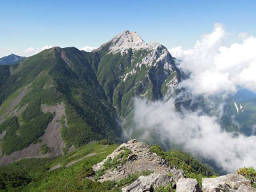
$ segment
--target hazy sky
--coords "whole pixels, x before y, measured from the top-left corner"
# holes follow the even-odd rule
[[[182,46],[186,48],[191,47],[201,35],[212,31],[214,23],[220,23],[225,26],[225,30],[231,33],[238,33],[245,32],[251,35],[256,35],[256,1],[252,0],[150,0],[131,0],[127,1],[115,0],[90,0],[92,1],[80,0],[9,0],[0,2],[0,56],[6,55],[12,52],[19,54],[25,54],[29,55],[34,50],[39,50],[43,47],[52,46],[74,46],[80,48],[87,46],[96,47],[109,40],[115,35],[125,30],[136,31],[145,41],[156,41],[161,43],[170,48],[178,46]]]

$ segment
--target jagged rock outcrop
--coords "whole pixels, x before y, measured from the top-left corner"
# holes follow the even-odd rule
[[[230,174],[226,175],[214,178],[203,178],[202,181],[202,191],[205,192],[214,192],[223,191],[228,192],[241,191],[246,190],[243,192],[248,191],[256,191],[255,189],[251,187],[251,183],[250,180],[247,179],[241,175],[235,174]]]
[[[182,170],[178,170],[174,168],[170,168],[163,159],[160,158],[157,154],[150,152],[150,146],[142,142],[139,142],[135,140],[132,140],[119,146],[116,150],[100,163],[96,164],[93,168],[95,172],[103,170],[106,163],[110,161],[119,161],[117,157],[125,155],[121,155],[126,151],[127,155],[126,159],[119,159],[124,162],[117,165],[117,166],[111,169],[107,169],[104,173],[99,179],[100,182],[112,180],[120,180],[126,177],[131,174],[140,173],[144,171],[149,171],[158,174],[165,175],[172,174],[176,181],[179,178],[183,177],[184,174]]]
[[[144,49],[148,48],[149,45],[135,32],[131,32],[127,30],[117,35],[111,40],[110,51],[114,53],[119,52],[121,52],[121,54],[127,53],[129,48],[130,49],[137,50]]]
[[[256,192],[256,189],[251,186],[251,181],[245,178],[244,176],[236,174],[230,174],[213,178],[202,178],[202,189],[196,179],[188,178],[184,178],[186,177],[183,170],[169,167],[167,163],[160,157],[156,154],[150,151],[150,146],[142,142],[139,142],[135,140],[131,140],[121,145],[103,161],[93,166],[94,171],[98,176],[97,180],[100,182],[109,181],[115,181],[117,182],[133,174],[139,175],[138,179],[122,188],[122,192],[144,192],[148,191],[152,192],[156,191],[161,187],[167,187],[166,189],[172,190],[176,188],[176,192]],[[143,175],[146,170],[147,174]]]
[[[168,53],[168,49],[159,43],[154,42],[150,43],[145,42],[136,32],[124,31],[124,32],[119,34],[112,39],[109,43],[110,45],[109,49],[111,53],[116,53],[120,52],[122,55],[127,54],[129,49],[130,49],[134,52],[140,50],[145,50],[149,53],[140,61],[142,62],[137,63],[136,67],[141,67],[143,64],[147,66],[154,65],[156,65],[160,63],[164,64],[164,69],[168,70],[176,66],[174,64],[172,61],[172,58],[169,52]]]
[[[136,192],[153,191],[155,187],[156,188],[157,188],[161,186],[165,186],[169,184],[170,184],[170,179],[171,177],[165,174],[156,174],[154,173],[147,176],[141,176],[134,182],[130,185],[123,188],[122,191],[123,192]]]
[[[174,183],[180,179],[180,178],[184,178],[184,171],[174,168],[170,168],[165,161],[156,154],[150,151],[150,146],[142,142],[139,142],[135,140],[132,140],[119,146],[116,150],[100,163],[96,164],[93,168],[96,173],[104,170],[104,174],[97,180],[101,182],[106,181],[119,181],[133,174],[142,174],[139,178],[129,185],[122,188],[122,192],[134,192],[153,191],[157,188],[161,186],[165,186]],[[125,156],[125,160],[121,158],[120,163],[116,166],[107,170],[105,166],[109,166],[110,162],[117,162],[119,157],[123,157]],[[149,172],[149,175],[143,175],[143,172]],[[126,157],[124,154],[126,151]]]

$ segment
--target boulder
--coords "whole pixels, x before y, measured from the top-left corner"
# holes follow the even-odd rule
[[[186,178],[181,178],[181,180],[180,178],[176,184],[176,192],[201,192],[200,186],[199,185],[196,179]]]
[[[250,187],[251,185],[251,181],[242,176],[237,174],[229,174],[227,175],[226,175],[214,178],[203,178],[202,181],[202,191],[205,192],[214,192],[225,191],[229,192],[237,191],[242,185]]]
[[[173,181],[176,183],[180,180],[180,179],[185,178],[185,174],[183,170],[174,168],[172,168],[170,172],[171,172]]]
[[[122,192],[140,192],[153,191],[155,187],[156,188],[157,188],[161,186],[165,186],[169,184],[170,184],[170,176],[169,176],[165,174],[157,174],[153,173],[153,174],[146,176],[141,176],[135,181],[131,184],[123,188],[122,187]]]
[[[246,185],[242,185],[238,188],[237,192],[256,192],[256,188],[251,187]]]

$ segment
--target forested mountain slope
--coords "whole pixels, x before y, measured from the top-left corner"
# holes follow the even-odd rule
[[[8,66],[0,66],[1,77],[0,82],[0,139],[2,156],[0,159],[0,163],[4,164],[25,157],[53,157],[94,140],[99,140],[104,138],[114,141],[122,141],[120,119],[125,118],[132,110],[134,96],[145,97],[152,100],[161,99],[168,89],[176,86],[179,81],[179,71],[175,65],[174,60],[165,47],[159,44],[149,44],[145,42],[134,32],[125,31],[92,52],[81,51],[75,48],[63,48],[55,47],[28,58],[16,65]]]

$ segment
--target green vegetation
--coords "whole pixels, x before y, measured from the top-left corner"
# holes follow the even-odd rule
[[[44,113],[41,110],[41,104],[54,105],[60,103],[64,103],[66,108],[67,126],[63,126],[62,131],[62,135],[68,147],[72,145],[77,147],[95,140],[100,140],[105,138],[109,140],[118,141],[121,131],[120,126],[117,120],[117,115],[112,105],[108,102],[103,89],[99,84],[94,70],[91,65],[91,56],[85,54],[74,48],[69,48],[63,49],[57,48],[53,48],[42,52],[25,60],[22,65],[12,66],[13,72],[11,76],[8,75],[9,68],[1,66],[0,73],[6,74],[0,82],[0,100],[1,106],[0,115],[6,115],[5,112],[19,96],[22,101],[12,110],[21,109],[26,109],[15,116],[11,116],[12,126],[5,126],[9,123],[9,119],[1,125],[0,132],[6,130],[6,135],[4,136],[2,144],[4,153],[8,154],[26,147],[32,143],[36,143],[38,139],[43,133],[48,124],[53,118],[54,114]],[[24,90],[24,97],[20,96]]]
[[[30,103],[30,104],[22,114],[21,119],[22,117],[22,124],[20,124],[18,119],[16,116],[6,120],[3,123],[0,127],[1,132],[5,130],[6,134],[3,139],[1,147],[4,154],[10,154],[15,151],[20,150],[26,147],[30,144],[37,141],[38,138],[43,134],[45,129],[50,121],[52,120],[53,116],[52,114],[48,113],[43,113],[41,110],[41,102],[37,100],[37,101]]]
[[[144,171],[142,172],[129,175],[123,179],[122,179],[119,181],[106,181],[101,184],[105,185],[108,184],[106,185],[110,186],[111,191],[116,191],[121,192],[121,188],[127,185],[132,183],[136,180],[141,176],[146,176],[152,173],[151,171]]]
[[[55,159],[55,161],[53,161],[50,167],[52,167],[56,165],[56,164],[60,164],[63,168],[64,167],[68,164],[78,159],[80,159],[90,154],[99,153],[101,153],[105,155],[105,153],[111,153],[109,152],[117,147],[117,145],[115,144],[109,144],[104,142],[104,144],[103,145],[103,140],[101,141],[93,142],[93,143],[82,146],[78,148],[74,151],[67,154],[63,156],[61,156]],[[110,151],[107,150],[107,148],[105,152],[105,148],[109,147]]]
[[[132,51],[131,49],[125,54],[121,55],[120,53],[113,54],[106,51],[110,45],[106,44],[99,53],[100,56],[98,65],[93,65],[96,66],[97,76],[99,83],[103,88],[108,99],[115,107],[119,116],[123,118],[127,116],[131,112],[133,108],[133,101],[132,99],[136,96],[144,96],[148,98],[153,100],[157,99],[162,98],[161,87],[164,82],[170,75],[172,79],[177,73],[168,74],[168,73],[160,63],[158,67],[142,64],[144,65],[137,65],[151,52],[148,50],[142,50]]]
[[[256,170],[252,167],[248,167],[250,168],[239,168],[241,169],[237,170],[237,173],[244,176],[250,180],[253,187],[256,188]]]
[[[117,140],[117,139],[121,132],[120,127],[116,121],[117,116],[116,116],[114,108],[108,102],[103,89],[99,84],[96,76],[91,65],[90,64],[87,57],[78,50],[74,48],[67,48],[61,51],[63,55],[64,53],[69,60],[68,66],[63,60],[59,60],[50,72],[50,74],[56,83],[56,89],[63,95],[66,107],[68,126],[62,130],[62,135],[67,144],[70,145],[80,146],[91,141],[107,138],[108,139]]]
[[[151,152],[153,152],[160,156],[162,158],[168,163],[170,167],[175,167],[184,171],[187,177],[192,178],[196,178],[198,181],[201,186],[202,178],[205,177],[214,177],[215,175],[214,170],[206,165],[205,165],[194,159],[191,155],[178,151],[172,151],[164,152],[160,147],[155,145],[151,147]]]
[[[37,182],[40,177],[47,171],[47,165],[49,161],[50,160],[44,159],[25,159],[18,162],[13,163],[3,167],[0,167],[0,191],[15,191],[19,192],[30,183],[33,182]]]
[[[97,181],[102,175],[104,175],[105,170],[113,169],[117,168],[118,165],[122,165],[127,161],[128,157],[131,152],[130,150],[124,147],[123,147],[119,150],[122,150],[114,159],[108,158],[104,164],[103,165],[103,169],[102,169],[97,172],[96,171],[96,175],[95,177]]]
[[[8,109],[11,105],[12,103],[15,99],[16,98],[17,98],[19,94],[20,94],[23,89],[24,88],[22,88],[17,90],[5,100],[4,101],[1,105],[0,114],[2,116],[6,118],[7,114],[6,115],[6,111],[8,111]]]
[[[153,172],[149,171],[144,171],[142,172],[141,172],[129,175],[125,178],[117,182],[114,182],[116,187],[118,187],[120,189],[122,187],[132,183],[136,180],[141,176],[147,176],[151,174]]]
[[[105,165],[103,165],[105,169],[113,169],[117,167],[118,165],[122,165],[126,162],[128,157],[131,152],[130,150],[124,147],[122,147],[121,150],[122,150],[113,160],[109,158],[104,164]]]
[[[42,154],[46,154],[52,150],[45,144],[43,144],[40,148],[41,155]]]
[[[45,114],[40,110],[41,104],[54,105],[64,102],[66,111],[67,125],[62,126],[62,135],[67,147],[74,146],[78,147],[95,140],[107,139],[116,142],[120,142],[121,128],[118,119],[126,117],[133,110],[133,100],[134,96],[144,96],[150,99],[158,99],[162,97],[161,86],[163,83],[171,74],[166,73],[162,64],[157,67],[148,65],[137,66],[150,52],[150,50],[143,50],[133,51],[130,49],[126,54],[122,55],[119,53],[114,54],[110,53],[108,49],[111,44],[107,43],[97,52],[87,52],[81,51],[75,48],[51,48],[31,57],[27,58],[19,64],[10,66],[0,66],[0,116],[6,118],[16,118],[16,125],[11,128],[4,127],[0,131],[6,129],[7,133],[3,139],[4,153],[8,154],[26,147],[37,140],[43,133],[54,114]],[[123,81],[124,75],[130,72],[125,81]],[[39,127],[35,126],[35,121],[39,122]],[[29,129],[32,136],[27,135]],[[18,103],[17,105],[10,108],[14,103]],[[15,109],[19,112],[12,113]],[[7,109],[11,109],[7,114]],[[26,141],[21,141],[22,137]]]
[[[176,192],[176,189],[173,189],[172,184],[165,186],[161,186],[156,189],[156,192]]]
[[[120,192],[122,187],[135,181],[138,177],[142,175],[146,176],[152,173],[152,171],[146,171],[140,172],[130,175],[119,181],[107,181],[102,183],[88,179],[91,177],[97,178],[98,173],[94,173],[92,166],[100,162],[104,159],[117,148],[117,145],[111,144],[110,146],[108,141],[104,140],[103,141],[95,142],[83,146],[78,148],[72,152],[62,156],[60,156],[52,160],[48,159],[25,159],[0,168],[0,191],[39,192],[50,191],[55,192],[62,191],[77,192],[81,191],[98,192],[102,192],[113,191]],[[211,175],[211,171],[201,164],[187,155],[179,152],[163,152],[158,146],[154,146],[151,148],[151,152],[155,152],[165,159],[170,165],[180,168],[185,168],[186,173],[195,174],[194,177],[200,174],[204,176]],[[104,170],[114,168],[121,163],[125,163],[126,160],[130,153],[130,152],[127,148],[123,148],[121,153],[111,161],[109,160],[104,163]],[[160,192],[166,192],[172,185],[161,187],[157,189]],[[203,175],[207,173],[209,175]]]
[[[175,71],[171,73],[164,82],[161,87],[161,91],[164,96],[167,92],[168,90],[168,84],[176,77],[177,73],[176,71]]]
[[[0,66],[3,65],[14,65],[24,60],[25,58],[26,57],[22,57],[14,54],[9,54],[11,55],[5,56],[0,58]]]
[[[91,144],[85,145],[66,155],[57,158],[53,160],[47,159],[25,159],[8,165],[0,168],[0,191],[15,191],[19,192],[24,191],[28,192],[45,191],[70,191],[68,192],[77,191],[92,191],[101,192],[110,190],[116,185],[110,182],[100,183],[89,180],[87,177],[93,174],[92,167],[95,164],[101,161],[117,147],[117,145],[102,145],[95,142]],[[72,162],[92,153],[96,155],[87,157],[73,165],[68,167],[64,167],[69,163]],[[49,169],[58,164],[62,166],[54,171],[49,171]],[[121,181],[124,183],[127,181]]]
[[[0,171],[0,189],[6,189],[19,188],[26,185],[30,182],[31,182],[31,178],[27,176],[25,172],[23,170],[7,168],[2,168]]]
[[[98,65],[97,77],[107,96],[109,101],[112,103],[113,97],[113,93],[115,88],[118,84],[120,80],[120,76],[125,72],[125,69],[131,65],[131,56],[132,52],[130,49],[128,53],[122,57],[120,53],[114,54],[107,54],[102,57]]]
[[[0,88],[1,86],[1,85],[5,83],[5,82],[8,78],[10,74],[10,66],[1,66],[0,64]]]

